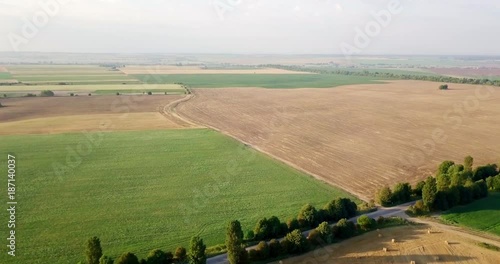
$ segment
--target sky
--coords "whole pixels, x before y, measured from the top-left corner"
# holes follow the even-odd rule
[[[328,0],[102,0],[0,0],[0,51],[72,52],[87,53],[219,53],[242,54],[350,54],[359,55],[382,54],[427,55],[500,55],[500,1],[495,0]]]

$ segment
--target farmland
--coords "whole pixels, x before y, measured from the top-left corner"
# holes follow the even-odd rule
[[[17,193],[18,199],[22,205],[18,211],[19,226],[15,229],[18,240],[23,242],[17,261],[24,263],[75,263],[83,258],[84,242],[88,237],[96,235],[101,239],[105,254],[114,257],[126,251],[132,251],[143,257],[150,249],[159,248],[172,250],[179,245],[187,246],[190,236],[201,235],[209,246],[224,242],[225,223],[231,219],[240,219],[245,230],[252,229],[260,217],[275,215],[283,219],[296,216],[298,209],[307,202],[320,206],[335,197],[353,197],[348,194],[316,180],[271,159],[248,147],[218,133],[205,129],[189,130],[151,131],[77,134],[2,136],[0,142],[1,156],[6,156],[8,151],[14,152],[17,158],[19,176],[16,182],[20,187]],[[82,160],[78,163],[72,158],[68,161],[71,151],[78,151]],[[9,255],[1,254],[0,261],[4,263]],[[2,221],[6,222],[7,214],[2,214]],[[6,203],[3,195],[0,202]]]
[[[62,83],[71,84],[107,84],[140,83],[139,81],[119,71],[110,68],[91,65],[15,65],[15,66],[6,66],[7,71],[11,74],[13,79],[25,84],[58,84]]]
[[[380,232],[372,232],[348,240],[304,255],[283,260],[283,264],[315,263],[362,264],[409,263],[414,260],[417,263],[468,263],[473,264],[492,263],[496,263],[498,259],[498,252],[482,248],[478,246],[478,242],[472,239],[462,237],[445,230],[439,230],[432,228],[434,233],[427,235],[427,228],[430,226],[422,225],[415,226],[406,226],[380,230]],[[383,247],[388,248],[388,253],[382,250]],[[396,239],[397,243],[391,243],[392,238]],[[448,245],[443,241],[450,241]],[[380,238],[377,233],[383,234]],[[437,256],[440,260],[435,260]]]
[[[132,75],[145,83],[183,83],[191,86],[194,88],[211,88],[234,87],[252,87],[275,88],[326,88],[352,84],[363,84],[380,83],[371,77],[355,77],[340,75],[304,74],[214,74],[196,75],[188,74],[179,74],[165,75],[157,74],[152,78],[148,75]]]
[[[196,74],[303,74],[308,74],[303,72],[298,72],[286,70],[270,68],[253,67],[235,68],[204,68],[196,66],[171,66],[158,65],[154,66],[129,66],[119,69],[124,73],[129,75],[138,74]]]
[[[460,160],[468,154],[473,156],[477,164],[496,163],[500,158],[496,145],[500,145],[500,134],[491,132],[500,130],[500,123],[495,121],[500,113],[498,88],[455,84],[447,91],[438,91],[439,83],[412,81],[394,81],[384,85],[356,85],[340,87],[333,89],[305,89],[283,90],[251,88],[243,89],[194,89],[195,98],[180,105],[177,110],[179,114],[200,124],[208,125],[237,138],[271,155],[305,170],[316,177],[366,199],[371,199],[378,188],[398,182],[416,182],[433,173],[438,164],[444,160]],[[477,99],[477,106],[461,111],[455,107],[466,104],[474,106]]]
[[[468,205],[457,207],[443,213],[441,217],[448,223],[456,224],[491,233],[498,235],[500,235],[500,220],[499,216],[500,208],[500,193],[491,193],[488,197],[474,202]]]
[[[109,95],[119,93],[135,93],[133,94],[152,92],[159,93],[182,94],[186,92],[180,85],[174,84],[156,84],[152,85],[134,84],[111,84],[113,85],[105,84],[103,85],[42,85],[12,86],[0,86],[0,93],[3,93],[10,97],[18,96],[22,96],[28,93],[38,93],[44,90],[49,90],[53,91],[58,95],[68,95],[71,93],[86,95],[92,93],[104,95],[108,94]]]

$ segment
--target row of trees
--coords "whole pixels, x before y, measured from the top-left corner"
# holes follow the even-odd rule
[[[167,251],[167,252],[157,249],[150,251],[146,258],[140,259],[132,252],[127,252],[122,254],[115,260],[108,256],[103,255],[100,239],[96,237],[92,237],[87,241],[85,254],[86,258],[86,264],[170,264],[177,263],[181,264],[185,263],[194,264],[205,264],[207,258],[205,254],[206,246],[200,237],[194,237],[191,239],[189,252],[183,247],[178,247],[174,253]]]
[[[386,186],[377,191],[375,196],[377,203],[378,203],[385,207],[392,206],[408,202],[417,197],[421,197],[424,181],[417,184],[412,188],[411,184],[406,182],[407,183],[399,183],[395,185],[392,189]]]
[[[290,232],[280,241],[273,239],[270,242],[260,241],[256,247],[247,252],[244,248],[241,227],[239,221],[232,221],[227,228],[226,245],[228,252],[228,259],[231,264],[241,264],[250,263],[254,261],[263,261],[283,256],[301,254],[317,247],[321,247],[332,243],[338,240],[346,239],[354,236],[360,233],[382,227],[389,223],[396,223],[401,224],[405,222],[402,218],[386,219],[382,217],[376,220],[364,215],[358,218],[356,224],[344,218],[339,220],[332,228],[327,221],[320,224],[306,236],[298,228]]]
[[[414,206],[410,207],[410,211],[415,214],[421,214],[436,210],[447,210],[455,206],[467,204],[475,200],[488,196],[488,189],[494,189],[497,175],[500,173],[496,165],[492,164],[477,167],[473,169],[473,158],[469,156],[464,159],[464,164],[456,164],[452,161],[445,161],[440,164],[435,177],[429,176],[426,180],[422,189],[422,201],[418,201]],[[487,184],[487,178],[490,184]]]
[[[438,82],[451,83],[474,84],[500,86],[500,80],[491,80],[487,78],[478,79],[474,78],[462,78],[446,76],[431,75],[409,74],[401,74],[385,72],[371,71],[366,70],[362,71],[343,70],[339,70],[324,68],[310,68],[298,66],[276,65],[263,65],[267,67],[278,68],[288,70],[319,73],[322,74],[337,74],[342,75],[365,76],[380,78],[400,79],[405,80],[418,80]]]
[[[356,203],[346,198],[337,198],[326,204],[323,208],[318,210],[314,206],[307,204],[302,207],[296,218],[290,219],[285,223],[280,221],[278,217],[274,216],[270,218],[263,218],[258,221],[253,231],[249,231],[247,234],[246,239],[250,241],[253,240],[257,241],[283,237],[286,234],[296,229],[308,229],[317,226],[322,222],[335,222],[343,218],[349,218],[355,216],[357,213],[357,207]]]

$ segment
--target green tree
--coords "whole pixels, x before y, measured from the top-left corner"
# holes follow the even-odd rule
[[[407,202],[411,200],[411,192],[412,194],[411,185],[408,183],[397,183],[394,188],[392,198],[393,196],[393,201],[399,203],[403,203]]]
[[[99,260],[99,264],[113,264],[114,262],[114,260],[110,257],[106,256],[102,256]]]
[[[172,260],[171,252],[168,256],[166,253],[159,249],[155,249],[150,252],[149,253],[146,258],[146,263],[149,264],[157,264],[170,263]]]
[[[321,238],[324,242],[329,244],[333,242],[333,234],[332,229],[328,223],[329,222],[322,222],[315,230],[318,232]]]
[[[391,189],[389,187],[385,186],[378,191],[376,195],[376,201],[383,206],[388,206],[392,205],[393,201],[392,202],[393,197]]]
[[[197,236],[191,238],[188,259],[190,264],[206,264],[206,253],[205,255],[206,246],[201,238]]]
[[[292,254],[298,254],[302,253],[307,252],[309,248],[309,244],[307,240],[304,236],[300,231],[300,230],[297,229],[287,234],[285,237],[282,242],[282,246],[284,250],[286,250],[287,253]]]
[[[264,241],[260,241],[256,248],[257,254],[257,256],[259,260],[265,260],[269,258],[270,254],[270,250],[269,245]]]
[[[434,204],[436,199],[437,191],[438,193],[437,188],[436,179],[432,177],[428,177],[423,188],[422,193],[422,199],[425,207],[430,209],[434,208]]]
[[[272,239],[269,243],[269,255],[272,259],[273,258],[277,257],[282,254],[282,250],[281,245],[276,239]]]
[[[464,169],[470,171],[472,170],[473,164],[473,157],[469,156],[468,156],[464,158]]]
[[[134,253],[128,252],[126,253],[124,253],[120,256],[118,258],[115,262],[117,263],[115,264],[139,264],[139,262],[138,258]]]
[[[355,233],[355,227],[354,223],[351,222],[344,218],[338,221],[333,230],[334,234],[334,236],[339,238],[344,239],[352,237]]]
[[[228,257],[228,261],[232,264],[246,263],[246,259],[241,259],[244,255],[243,251],[246,251],[242,243],[243,241],[243,232],[239,221],[235,220],[230,222],[227,229],[226,236],[226,245]]]
[[[90,238],[87,242],[86,246],[86,250],[85,255],[86,253],[86,259],[88,264],[99,264],[99,260],[102,256],[102,250],[99,238],[95,236]]]
[[[451,181],[449,175],[447,174],[439,174],[436,178],[436,183],[438,192],[439,191],[446,191],[449,187],[451,185]]]
[[[45,90],[41,92],[41,96],[44,97],[51,97],[55,95],[53,91],[49,90]]]
[[[417,183],[413,189],[412,187],[413,194],[418,197],[421,197],[422,195],[422,190],[425,184],[425,181],[421,181]]]
[[[299,213],[297,218],[302,227],[311,227],[317,224],[317,211],[314,206],[313,206],[309,204],[305,204],[301,209]]]
[[[455,164],[453,161],[452,161],[446,160],[448,161],[443,161],[440,165],[436,174],[436,175],[445,174],[448,172],[449,167],[450,167]]]
[[[185,248],[183,247],[177,247],[175,251],[174,257],[177,262],[183,262],[187,260],[187,252]]]
[[[375,220],[371,218],[366,215],[361,215],[357,220],[357,224],[364,230],[368,230],[372,229],[376,226],[376,222]]]
[[[299,221],[295,218],[293,219],[289,219],[287,222],[287,227],[289,232],[290,232],[296,229],[300,229],[300,225]]]

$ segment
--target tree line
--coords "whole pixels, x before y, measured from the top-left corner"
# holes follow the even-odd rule
[[[495,86],[500,86],[500,80],[491,80],[487,78],[464,78],[446,76],[434,75],[401,74],[385,72],[371,71],[366,70],[362,71],[342,70],[339,69],[313,68],[299,66],[279,65],[264,65],[262,66],[287,70],[296,71],[310,72],[322,74],[336,74],[341,75],[364,76],[379,78],[397,79],[408,80],[417,80],[449,83],[470,84],[490,85]]]
[[[264,241],[260,241],[257,246],[247,251],[245,247],[242,228],[240,222],[236,220],[230,222],[227,228],[226,239],[226,245],[228,252],[228,261],[232,264],[245,264],[254,262],[267,261],[275,259],[304,253],[319,247],[323,247],[332,243],[346,239],[377,228],[383,228],[389,226],[407,224],[406,220],[398,217],[388,218],[381,217],[376,220],[365,215],[363,215],[358,218],[356,223],[349,221],[344,218],[339,220],[336,224],[332,226],[326,221],[321,223],[306,236],[300,229],[296,229],[286,234],[284,238],[280,241],[273,239],[268,242]]]
[[[170,251],[164,251],[160,249],[155,249],[149,252],[146,258],[139,259],[137,255],[131,252],[126,252],[115,259],[112,258],[103,254],[100,239],[97,237],[93,237],[88,240],[86,244],[85,257],[86,255],[86,262],[79,262],[79,264],[87,263],[88,264],[175,264],[205,264],[207,258],[205,252],[206,246],[201,238],[196,236],[190,240],[189,252],[183,247],[177,247],[174,253]]]
[[[473,168],[473,157],[467,156],[464,160],[464,164],[457,164],[452,161],[445,161],[441,163],[436,173],[435,177],[430,176],[426,179],[422,189],[422,199],[408,209],[412,214],[425,214],[432,211],[444,211],[458,205],[464,205],[488,196],[488,191],[500,190],[500,172],[496,164],[489,164]]]

